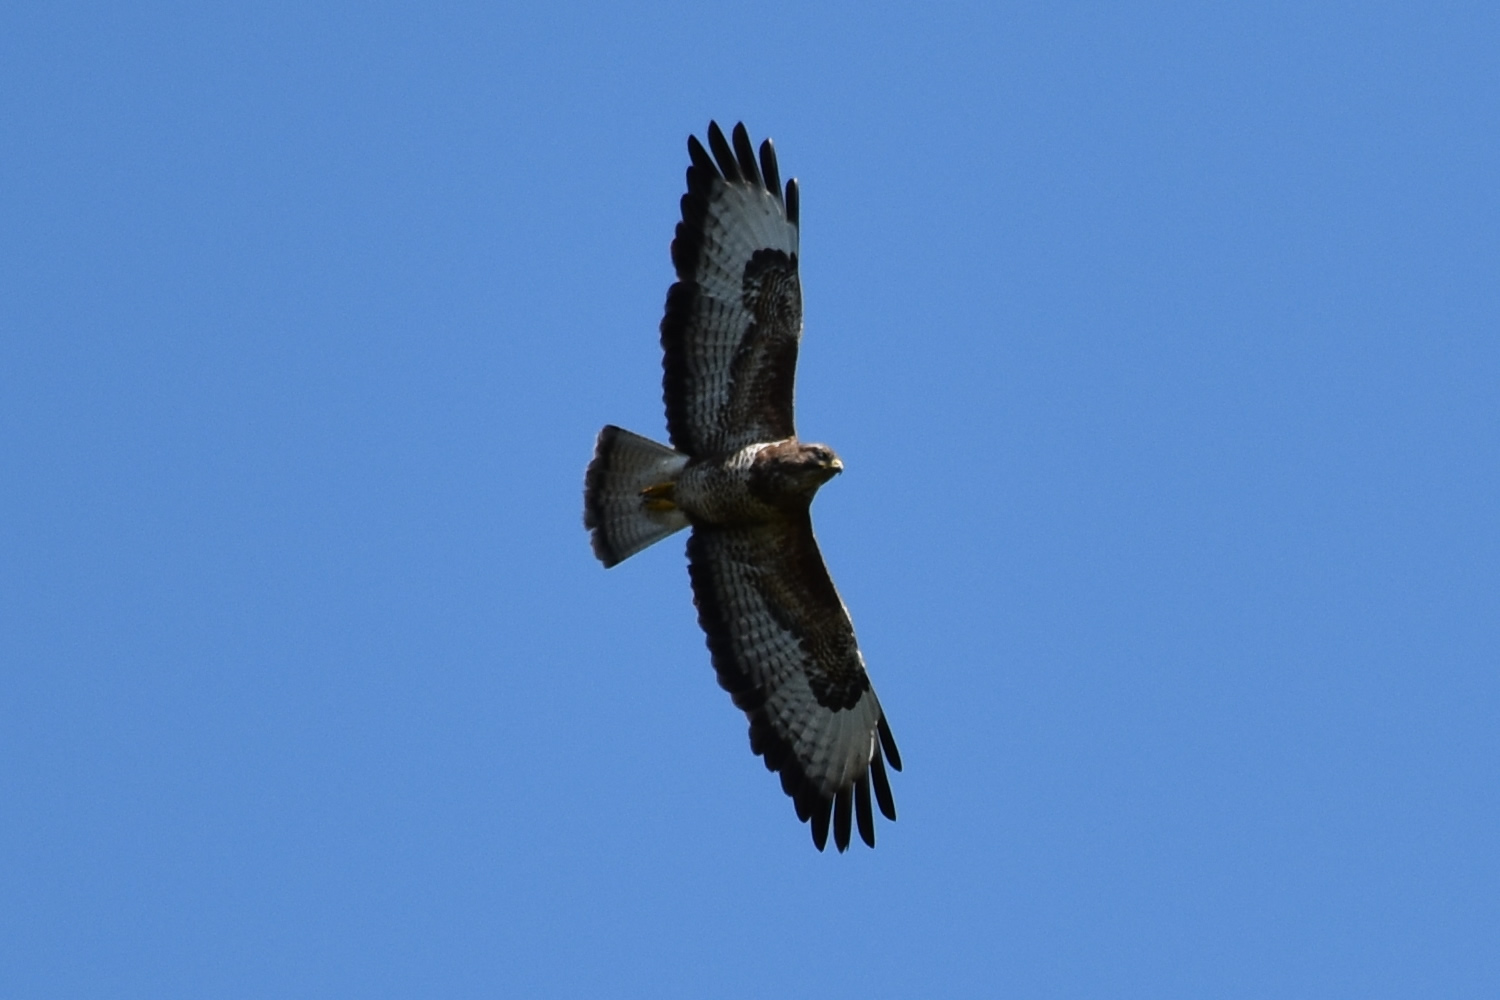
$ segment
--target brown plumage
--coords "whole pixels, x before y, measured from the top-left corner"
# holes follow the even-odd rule
[[[768,139],[757,155],[742,124],[729,140],[710,122],[707,148],[690,136],[687,186],[671,254],[679,280],[669,289],[662,329],[664,400],[672,449],[611,426],[601,431],[585,482],[585,519],[597,555],[608,567],[682,527],[692,526],[687,549],[695,602],[720,683],[749,718],[751,748],[780,779],[821,851],[831,829],[839,851],[846,849],[855,825],[865,843],[874,846],[873,800],[885,817],[896,819],[885,763],[900,770],[900,756],[868,677],[850,620],[817,548],[809,508],[817,489],[843,469],[831,448],[798,440],[793,419],[794,376],[803,318],[798,263],[799,200],[795,179],[782,186],[774,150]]]

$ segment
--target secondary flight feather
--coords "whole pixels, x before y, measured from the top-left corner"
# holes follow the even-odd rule
[[[799,267],[799,197],[795,179],[783,185],[770,139],[756,151],[741,123],[729,138],[711,121],[707,147],[690,136],[687,188],[670,254],[679,280],[669,288],[661,329],[664,398],[670,447],[613,426],[602,429],[585,479],[585,525],[592,533],[593,552],[607,568],[682,528],[691,528],[687,552],[695,605],[720,684],[749,719],[750,747],[779,778],[820,851],[831,833],[840,852],[848,848],[854,827],[868,846],[875,846],[874,806],[891,821],[896,815],[885,764],[900,770],[900,755],[870,680],[846,609],[831,580],[813,535],[809,506],[818,488],[844,468],[832,449],[798,439],[793,418],[794,375],[803,324]]]

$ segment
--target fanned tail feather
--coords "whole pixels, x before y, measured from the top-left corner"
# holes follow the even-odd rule
[[[610,424],[602,429],[597,440],[595,454],[586,472],[584,524],[592,532],[593,553],[608,568],[688,525],[688,518],[677,508],[657,509],[663,505],[648,505],[643,490],[675,481],[689,457],[664,445]]]

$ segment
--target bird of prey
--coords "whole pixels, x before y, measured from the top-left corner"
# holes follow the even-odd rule
[[[751,749],[775,773],[821,852],[831,829],[839,852],[848,848],[853,821],[866,845],[875,846],[872,800],[889,820],[896,816],[885,764],[900,770],[900,755],[865,668],[849,615],[827,571],[813,534],[809,508],[816,490],[844,468],[831,448],[798,440],[793,421],[793,381],[803,321],[798,265],[799,197],[795,179],[782,187],[774,147],[767,139],[757,154],[742,123],[733,128],[731,143],[711,121],[707,148],[690,136],[686,191],[670,252],[678,280],[668,291],[661,331],[664,400],[671,448],[612,425],[602,428],[585,478],[585,520],[596,556],[608,568],[682,528],[692,527],[686,550],[694,600],[719,682],[748,717]]]

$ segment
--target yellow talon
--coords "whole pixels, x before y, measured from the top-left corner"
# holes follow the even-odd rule
[[[643,505],[647,510],[655,512],[667,512],[677,509],[673,497],[675,484],[669,481],[649,486],[641,491],[641,495],[644,499]]]

